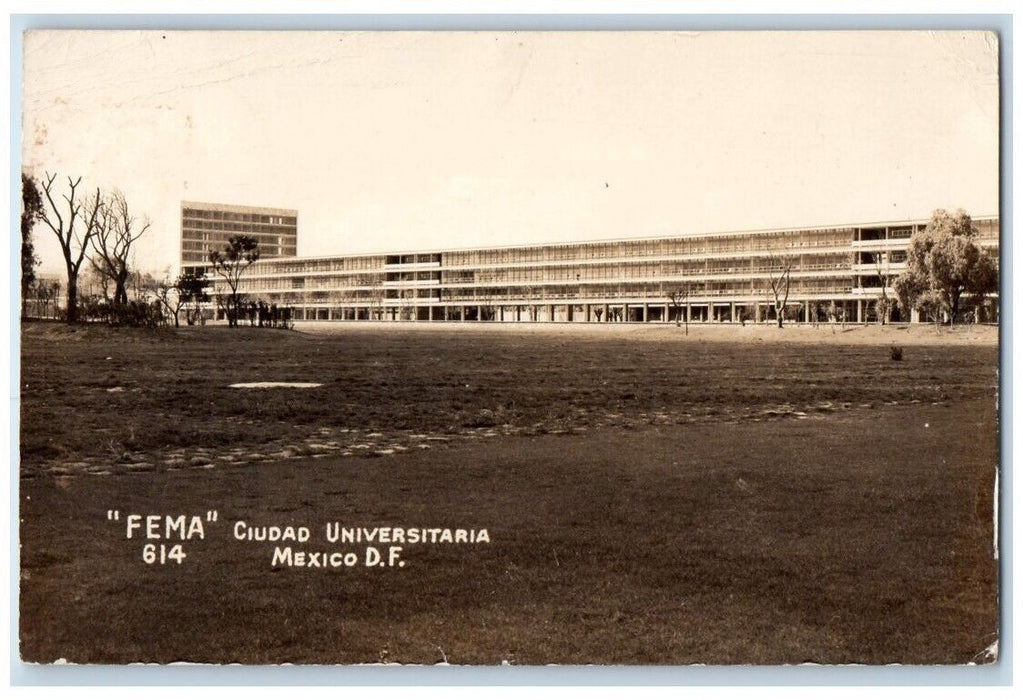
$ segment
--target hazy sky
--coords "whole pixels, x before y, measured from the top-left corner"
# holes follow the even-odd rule
[[[120,188],[137,211],[149,213],[154,226],[138,244],[137,264],[150,271],[178,265],[181,199],[299,209],[298,255],[543,242],[927,217],[935,207],[964,207],[973,214],[998,213],[998,95],[996,38],[991,34],[927,32],[479,33],[384,33],[48,31],[25,35],[23,164],[31,173],[81,174],[89,187]],[[39,226],[35,235],[47,270],[63,270],[52,233]]]

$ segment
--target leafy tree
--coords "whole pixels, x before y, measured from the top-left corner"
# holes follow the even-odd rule
[[[909,243],[905,272],[895,281],[894,288],[899,305],[905,312],[913,309],[939,317],[943,313],[947,314],[950,323],[955,323],[960,311],[961,301],[964,295],[982,296],[998,290],[998,274],[996,261],[976,243],[976,230],[969,215],[961,209],[953,213],[940,209],[933,213],[925,229],[913,235]]]
[[[989,255],[983,255],[980,263],[974,271],[972,278],[972,287],[968,290],[969,296],[969,302],[976,310],[975,321],[980,322],[982,312],[986,304],[992,301],[986,298],[987,294],[998,290],[999,284],[997,262]]]
[[[34,224],[42,218],[43,204],[42,199],[35,179],[22,172],[21,252],[21,282],[22,318],[26,316],[27,306],[27,298],[36,280],[35,269],[39,262],[34,250],[34,245],[31,235]]]
[[[179,275],[174,285],[177,291],[179,299],[186,304],[190,303],[194,308],[185,316],[189,325],[202,321],[202,304],[208,302],[210,297],[207,291],[211,282],[203,275],[198,276],[190,272]]]
[[[241,313],[241,297],[238,293],[238,289],[242,275],[246,269],[258,260],[260,256],[256,239],[250,236],[242,235],[230,236],[228,243],[223,251],[211,250],[209,258],[215,273],[224,279],[230,291],[227,298],[226,310],[229,326],[237,326]]]

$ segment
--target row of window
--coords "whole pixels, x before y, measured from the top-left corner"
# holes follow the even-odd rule
[[[430,264],[441,262],[441,254],[437,253],[430,253],[428,254],[387,255],[385,262],[388,265]]]
[[[291,216],[273,215],[227,211],[208,209],[184,208],[182,212],[183,219],[192,219],[208,221],[243,222],[273,224],[281,224],[293,226],[297,225],[297,217]]]
[[[394,272],[388,272],[385,280],[393,282],[418,281],[441,281],[441,273],[437,271],[419,271],[417,272],[404,272],[400,273]]]
[[[266,294],[271,301],[292,302],[330,300],[340,301],[367,300],[415,301],[431,299],[442,301],[470,301],[492,303],[517,300],[536,303],[550,299],[573,299],[643,297],[660,300],[667,299],[678,289],[670,284],[622,284],[589,285],[571,289],[560,287],[542,287],[526,289],[501,287],[466,289],[423,288],[417,289],[387,289],[382,291],[373,289],[319,290],[301,290],[274,292],[261,289],[259,294]],[[771,295],[771,287],[762,281],[752,282],[739,283],[717,282],[697,282],[686,285],[689,297],[712,296],[729,296],[742,297]],[[789,295],[847,294],[856,287],[868,287],[879,286],[879,282],[864,277],[857,285],[851,277],[833,281],[809,280],[793,280],[789,288]]]
[[[229,237],[217,237],[202,236],[202,237],[182,238],[182,249],[187,250],[209,249],[213,247],[220,248],[228,243]],[[290,244],[276,236],[252,236],[257,242],[262,252],[269,250],[280,251],[289,251],[293,256],[295,252],[294,242]]]
[[[467,266],[510,263],[634,257],[676,256],[739,252],[751,252],[805,248],[847,246],[851,240],[851,230],[835,232],[809,232],[769,234],[747,234],[725,237],[614,242],[610,243],[593,243],[564,246],[547,246],[469,251],[456,251],[443,254],[443,264],[453,266]]]
[[[544,285],[584,285],[588,283],[615,284],[636,280],[638,284],[649,285],[651,280],[665,279],[665,283],[683,281],[694,283],[704,277],[734,274],[736,279],[720,281],[729,284],[761,283],[766,279],[779,276],[782,270],[776,266],[764,266],[751,269],[682,271],[669,269],[632,271],[628,274],[617,274],[565,277],[539,275],[532,279],[527,276],[467,275],[443,275],[440,279],[430,278],[417,280],[387,281],[381,273],[322,277],[295,276],[263,278],[247,276],[242,279],[242,289],[343,289],[353,287],[418,288],[431,283],[447,287],[461,285],[514,284],[521,289],[540,288]],[[823,276],[823,285],[837,277],[852,275],[848,264],[836,265],[810,265],[790,270],[793,279],[803,279],[800,274],[816,272],[833,273]],[[679,277],[687,278],[683,280],[671,280]]]
[[[276,233],[293,237],[297,237],[297,230],[295,226],[287,226],[253,223],[207,222],[192,220],[186,220],[182,222],[182,235],[204,231],[242,233],[251,232]]]
[[[682,261],[672,260],[643,260],[573,266],[544,265],[488,269],[424,270],[404,272],[388,272],[387,280],[404,281],[439,279],[452,283],[472,283],[479,280],[530,281],[585,279],[624,276],[642,277],[660,274],[740,273],[778,269],[783,262],[770,256],[754,256],[749,257],[717,259],[709,258]],[[379,258],[345,258],[336,260],[295,261],[279,260],[263,264],[253,270],[255,275],[268,275],[365,270],[380,270]],[[785,258],[794,261],[793,269],[814,270],[840,269],[852,264],[854,259],[851,252],[842,251],[833,253],[810,253]]]
[[[282,260],[256,264],[253,269],[253,274],[286,274],[332,272],[343,272],[365,270],[381,271],[383,267],[383,256],[360,256],[317,260],[292,261]]]

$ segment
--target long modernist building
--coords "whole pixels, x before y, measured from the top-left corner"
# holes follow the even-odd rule
[[[665,322],[680,318],[695,321],[740,322],[773,319],[775,300],[772,288],[788,269],[788,311],[793,320],[806,321],[828,317],[860,322],[874,319],[874,302],[904,268],[909,237],[926,226],[924,220],[804,228],[696,234],[670,237],[468,249],[443,249],[359,255],[263,259],[246,270],[239,291],[251,299],[292,307],[298,320],[481,321],[510,322]],[[974,218],[979,244],[997,254],[1000,221],[994,216]],[[214,291],[226,291],[220,281]]]

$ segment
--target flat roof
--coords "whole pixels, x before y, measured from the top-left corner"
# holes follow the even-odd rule
[[[181,209],[192,208],[213,211],[219,211],[233,213],[240,213],[274,215],[293,216],[297,217],[299,211],[292,209],[276,208],[229,204],[201,202],[187,201],[181,201]]]
[[[782,233],[791,233],[795,234],[816,231],[915,225],[928,223],[929,218],[924,219],[914,219],[800,227],[746,230],[737,230],[652,236],[638,236],[625,238],[578,240],[557,242],[512,244],[489,246],[391,250],[377,252],[345,253],[311,256],[287,256],[264,259],[268,262],[280,263],[292,261],[298,262],[352,258],[378,257],[394,255],[416,255],[441,253],[493,251],[539,248],[563,247],[601,244],[650,242],[700,237],[719,237],[741,235],[760,235]],[[999,220],[999,215],[971,216],[972,221]]]

